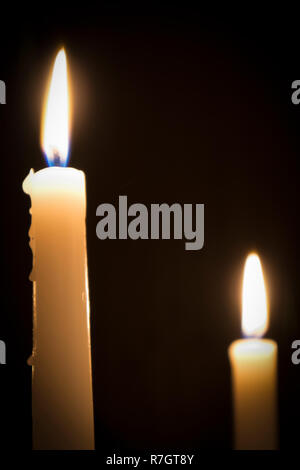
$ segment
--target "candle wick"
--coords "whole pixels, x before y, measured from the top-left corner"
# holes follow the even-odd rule
[[[53,159],[53,166],[62,166],[61,162],[61,158],[59,154],[56,152],[54,152]]]

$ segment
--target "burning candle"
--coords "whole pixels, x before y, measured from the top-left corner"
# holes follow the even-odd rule
[[[86,207],[85,176],[83,172],[73,168],[66,168],[69,149],[69,107],[67,65],[65,52],[62,48],[56,57],[42,127],[42,145],[50,167],[34,173],[32,169],[23,184],[24,191],[30,195],[32,204],[31,210],[32,220],[30,231],[30,245],[33,255],[33,267],[30,278],[33,282],[33,352],[30,361],[32,368],[33,449],[94,449],[94,437],[89,312],[85,217]]]
[[[277,345],[274,341],[260,338],[266,333],[268,325],[268,317],[266,293],[262,269],[259,257],[255,254],[250,254],[245,262],[242,299],[242,331],[250,339],[238,340],[231,344],[229,348],[229,356],[231,364],[233,395],[235,448],[239,450],[271,450],[277,448]]]

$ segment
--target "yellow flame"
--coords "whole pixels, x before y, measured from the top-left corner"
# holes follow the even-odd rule
[[[259,337],[263,336],[268,327],[268,315],[266,291],[264,281],[262,268],[260,260],[257,254],[251,253],[247,258],[244,270],[242,300],[242,330],[245,335]]]
[[[67,162],[69,150],[69,116],[70,112],[69,107],[68,81],[67,68],[66,51],[62,48],[57,54],[53,68],[52,77],[44,109],[44,113],[42,127],[42,147],[50,166],[65,166]]]

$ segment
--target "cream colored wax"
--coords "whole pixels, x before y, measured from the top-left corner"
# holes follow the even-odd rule
[[[234,428],[235,448],[239,450],[271,450],[277,448],[277,399],[276,395],[277,385],[277,345],[274,341],[265,339],[246,339],[233,342],[229,349],[229,355],[231,366],[232,378],[234,416]]]
[[[33,334],[32,377],[33,449],[94,449],[94,433],[89,312],[85,217],[86,209],[85,176],[83,172],[72,168],[50,167],[34,173],[32,170],[23,183],[23,189],[31,198],[32,205],[31,209],[32,223],[30,230],[30,244],[33,254],[33,266],[31,277],[33,284]]]

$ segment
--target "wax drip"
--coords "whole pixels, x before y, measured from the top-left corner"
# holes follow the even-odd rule
[[[35,230],[33,214],[32,205],[29,210],[31,217],[31,225],[28,232],[29,238],[29,245],[32,252],[32,268],[29,276],[29,280],[33,282],[33,346],[32,355],[28,358],[27,363],[28,365],[33,366],[34,362],[34,359],[36,355],[36,340],[35,336],[36,326],[36,303],[35,280],[35,264],[36,260],[35,253],[36,252],[35,245]],[[23,191],[31,197],[32,178],[34,174],[33,168],[23,182]]]
[[[31,224],[28,234],[30,239],[29,241],[29,245],[31,249],[33,257],[32,268],[32,269],[29,276],[29,280],[33,282],[34,282],[35,278],[35,231],[34,229],[33,218]],[[29,213],[32,214],[32,210],[30,208]]]

